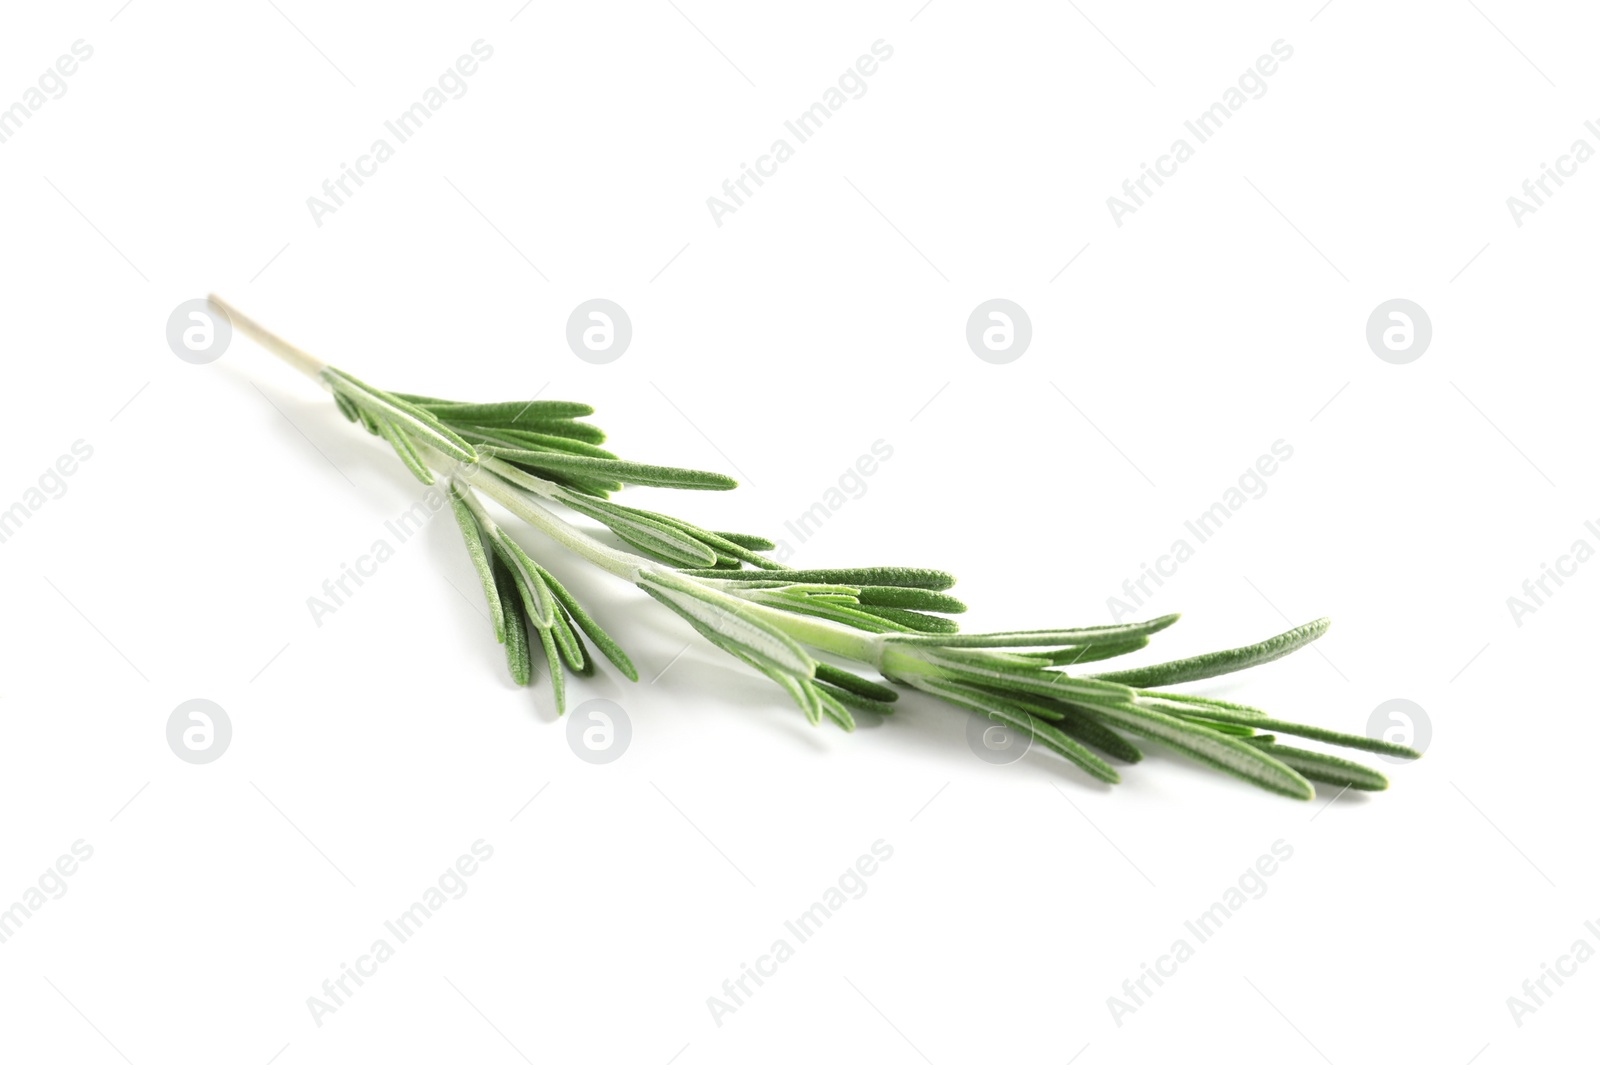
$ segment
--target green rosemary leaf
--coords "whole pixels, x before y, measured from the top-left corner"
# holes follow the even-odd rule
[[[337,392],[332,393],[337,403],[341,401],[353,410],[355,414],[354,420],[359,424],[370,434],[376,436],[382,436],[379,422],[375,416],[365,409],[354,404]]]
[[[576,498],[564,493],[561,500],[573,509],[603,523],[614,532],[636,546],[645,547],[676,565],[704,566],[715,562],[716,556],[712,550],[691,536],[664,524],[630,512],[628,508],[600,500]]]
[[[551,451],[613,460],[619,456],[607,450],[583,441],[550,434],[520,430],[461,425],[455,427],[462,437],[475,444],[485,444],[510,450]]]
[[[1222,734],[1246,738],[1253,737],[1257,734],[1256,729],[1251,726],[1209,719],[1187,717],[1183,719]]]
[[[358,408],[346,398],[338,392],[332,392],[333,397],[338,408],[346,417],[350,421],[354,423],[361,423],[362,421]]]
[[[855,731],[856,723],[849,710],[843,702],[825,688],[819,685],[814,687],[821,710],[847,732]]]
[[[769,539],[757,535],[722,531],[713,533],[722,539],[733,543],[748,550],[763,552],[776,550],[777,544]]]
[[[626,486],[619,482],[608,482],[570,476],[549,476],[549,480],[554,484],[577,491],[588,497],[606,500],[612,495],[622,491]]]
[[[786,586],[768,590],[759,590],[749,593],[737,592],[752,601],[802,615],[825,618],[869,632],[906,634],[957,631],[955,623],[944,618],[896,608],[860,606],[853,596],[805,594],[798,590],[807,586]]]
[[[456,484],[452,483],[449,488],[449,498],[453,513],[459,526],[473,566],[482,585],[490,611],[497,642],[504,643],[506,638],[506,624],[490,558],[483,542],[484,529],[488,526],[487,515],[479,516],[471,499],[470,489],[464,494]]]
[[[330,391],[338,408],[346,417],[350,421],[360,425],[373,435],[382,435],[378,423],[373,417],[337,390]]]
[[[1387,789],[1389,782],[1383,774],[1357,763],[1330,755],[1277,743],[1272,736],[1250,738],[1249,743],[1270,749],[1272,757],[1294,769],[1310,780],[1367,791],[1382,791]]]
[[[959,624],[947,618],[895,607],[879,606],[861,606],[860,612],[897,625],[902,629],[924,634],[953,634],[959,631]]]
[[[718,568],[738,569],[735,567],[723,567],[724,558],[736,559],[764,569],[786,569],[783,565],[761,555],[755,550],[688,522],[666,515],[650,511],[637,511],[638,513],[675,528],[695,538],[718,554]]]
[[[827,619],[872,633],[902,633],[909,630],[899,625],[841,604],[810,597],[785,595],[781,590],[757,591],[743,596],[754,602],[799,615]]]
[[[624,486],[612,487],[605,487],[597,484],[584,482],[564,478],[555,482],[558,484],[586,496],[602,500],[608,500],[617,492],[621,491]]]
[[[435,482],[433,471],[425,465],[403,429],[388,420],[379,420],[377,424],[381,434],[390,444],[400,459],[419,481],[426,485],[431,485]]]
[[[930,677],[921,677],[911,681],[913,686],[956,704],[983,714],[991,719],[1031,735],[1033,739],[1071,761],[1096,778],[1108,783],[1118,783],[1121,778],[1113,767],[1069,735],[1049,724],[988,693],[957,683]]]
[[[476,462],[478,457],[474,448],[427,410],[368,385],[333,367],[327,367],[321,375],[336,392],[342,394],[355,405],[382,419],[392,421],[412,432],[425,443],[450,458],[467,463]]]
[[[1021,668],[991,657],[953,654],[942,652],[927,652],[921,661],[936,668],[947,677],[978,685],[1066,700],[1095,699],[1125,700],[1130,693],[1123,687],[1087,678],[1074,677],[1033,667]],[[895,665],[895,656],[902,641],[910,641],[909,637],[893,636],[887,638],[883,659],[885,668],[907,682],[921,671],[914,668],[903,671]]]
[[[540,568],[517,543],[501,530],[496,530],[493,542],[499,558],[509,573],[522,601],[522,619],[536,634],[545,656],[553,695],[559,716],[565,712],[565,673],[562,663],[562,651],[554,632],[559,611],[550,589],[542,578]],[[573,647],[573,656],[581,661],[582,653]]]
[[[455,429],[470,427],[500,435],[527,432],[589,445],[598,445],[606,441],[606,432],[591,423],[566,420],[554,420],[529,424],[519,430],[508,426],[488,426],[452,419],[445,410],[443,419]]]
[[[1236,703],[1188,694],[1155,689],[1140,689],[1141,693],[1164,701],[1185,703],[1228,710],[1238,714],[1262,717],[1266,716],[1266,711]]]
[[[1259,730],[1277,732],[1350,748],[1407,759],[1421,758],[1421,753],[1409,747],[1361,735],[1344,733],[1309,725],[1275,719],[1253,710],[1247,713],[1216,707],[1166,701],[1164,697],[1158,700],[1144,698],[1140,702],[1148,703],[1155,702],[1163,712],[1188,719],[1227,722],[1249,726]]]
[[[1324,618],[1290,630],[1272,638],[1252,645],[1144,667],[1095,675],[1100,678],[1142,688],[1159,687],[1217,676],[1263,664],[1278,659],[1314,641],[1326,632],[1331,622]]]
[[[606,442],[607,434],[597,426],[585,422],[567,421],[554,421],[539,425],[536,431],[549,435],[553,435],[595,445]]]
[[[580,639],[574,630],[566,611],[556,602],[553,612],[551,631],[564,661],[576,672],[583,672],[589,665],[589,659]],[[543,583],[542,570],[536,567],[533,575]],[[545,593],[549,595],[551,591],[546,583]]]
[[[818,688],[830,695],[849,708],[865,711],[881,715],[889,715],[895,712],[895,704],[865,697],[851,690],[828,683],[818,681]]]
[[[673,574],[660,571],[645,571],[639,575],[639,586],[669,606],[704,633],[713,633],[720,646],[736,648],[747,657],[776,669],[809,679],[814,673],[815,662],[793,638],[761,619],[743,612],[738,601]]]
[[[506,449],[487,447],[487,452],[505,461],[540,470],[550,470],[559,474],[618,481],[635,485],[697,490],[727,490],[737,487],[737,481],[718,473],[553,452]]]
[[[540,626],[537,631],[545,654],[553,694],[558,716],[564,716],[565,707],[565,676],[561,654],[552,632],[553,626]]]
[[[497,589],[505,620],[505,648],[508,666],[513,682],[520,686],[528,685],[532,678],[528,639],[529,633],[525,620],[522,600],[507,566],[497,558],[495,562]]]
[[[565,502],[559,492],[560,486],[547,478],[541,477],[500,460],[489,454],[483,454],[480,459],[479,466],[486,471],[525,491],[541,497],[553,499],[558,498]]]
[[[395,398],[411,403],[431,414],[458,431],[468,426],[496,432],[527,431],[595,444],[603,442],[606,434],[596,425],[571,419],[586,416],[582,411],[591,410],[585,405],[557,401],[513,402],[505,404],[475,404],[438,400],[401,393],[392,393]],[[483,421],[476,415],[486,407],[511,408],[518,417],[510,421],[503,410],[490,415],[491,420]],[[581,411],[573,414],[562,414],[563,410]]]
[[[816,687],[803,679],[779,670],[763,668],[763,671],[773,680],[790,692],[791,696],[801,708],[809,721],[814,727],[820,724],[822,705],[819,693]]]
[[[580,637],[575,637],[581,656],[581,664],[572,670],[575,675],[584,678],[593,677],[597,672],[597,660],[590,651],[585,641]]]
[[[1146,635],[1123,642],[1071,646],[1045,652],[1027,652],[1027,656],[1037,658],[1043,664],[1058,666],[1068,666],[1081,665],[1116,657],[1136,651],[1148,645],[1150,641]]]
[[[496,530],[494,542],[501,559],[506,563],[519,592],[523,598],[527,620],[542,631],[549,629],[553,623],[554,604],[548,589],[537,573],[537,565],[518,544],[502,531]]]
[[[558,607],[555,619],[554,632],[558,645],[562,650],[563,657],[574,674],[585,677],[591,676],[596,672],[595,662],[571,617],[566,610]]]
[[[1125,738],[1093,718],[1091,711],[1074,704],[1023,693],[997,691],[991,688],[982,688],[986,695],[1031,716],[1044,718],[1071,738],[1130,764],[1142,761],[1143,753]]]
[[[1092,646],[1097,644],[1118,643],[1157,632],[1176,622],[1180,615],[1172,614],[1151,621],[1073,629],[1025,630],[964,635],[947,638],[928,638],[924,642],[955,648],[1040,647],[1050,645]]]
[[[1129,703],[1120,705],[1107,702],[1085,707],[1098,719],[1158,741],[1200,762],[1273,792],[1297,799],[1309,800],[1315,797],[1315,790],[1305,778],[1261,749],[1234,737],[1224,735],[1150,708]]]
[[[440,417],[449,420],[496,426],[519,426],[544,421],[561,420],[590,416],[595,410],[589,405],[570,401],[548,400],[512,401],[489,403],[473,403],[400,393],[393,393],[399,398],[436,412],[448,412],[449,416],[440,413]]]
[[[552,593],[576,625],[596,646],[607,659],[631,681],[638,681],[638,673],[632,661],[615,641],[582,607],[566,588],[547,571],[541,567],[539,571]]]
[[[820,682],[824,682],[845,690],[872,701],[883,703],[892,703],[898,699],[898,694],[894,689],[844,669],[820,661],[815,664],[815,678]]]
[[[801,709],[812,726],[818,726],[823,710],[819,688],[809,680],[773,666],[747,654],[735,644],[725,643],[718,637],[708,634],[708,638],[738,660],[743,662],[769,678],[787,693]],[[655,591],[646,587],[645,592],[660,598]],[[691,619],[691,624],[699,629],[700,625]]]
[[[653,562],[660,563],[672,568],[683,566],[682,556],[675,554],[670,555],[654,549],[654,545],[629,535],[627,531],[614,529],[615,534],[627,545],[643,559]]]
[[[796,583],[839,584],[862,587],[869,586],[913,587],[939,591],[947,589],[955,583],[955,578],[944,571],[909,567],[873,567],[799,570],[781,567],[783,579]],[[726,573],[718,571],[687,569],[685,573],[690,576],[710,576],[724,579],[773,580],[773,572],[745,571]]]
[[[990,686],[967,683],[966,686],[974,691],[983,693],[985,697],[1013,707],[1017,711],[1054,723],[1058,723],[1066,718],[1069,712],[1065,704],[1052,700],[1015,691],[1008,691]]]
[[[1068,705],[1060,701],[1026,693],[999,689],[991,686],[968,685],[983,692],[989,697],[1013,705],[1020,711],[1055,723],[1068,718],[1070,711]]]
[[[954,614],[964,613],[967,608],[965,603],[955,597],[921,588],[912,588],[869,585],[858,589],[857,600],[865,606],[901,608],[920,611]]]
[[[1101,779],[1107,779],[1096,766],[1110,767],[1082,747],[1082,738],[1064,726],[1073,715],[1071,708],[1063,704],[1025,693],[1011,692],[960,682],[953,682],[972,698],[983,700],[986,706],[1005,711],[1017,719],[1028,721],[1034,736]],[[1102,726],[1094,726],[1107,736],[1105,750],[1123,752],[1132,750],[1133,758],[1123,758],[1131,763],[1143,756],[1123,739]],[[1089,753],[1096,763],[1084,766],[1077,755],[1081,753]],[[1107,782],[1117,783],[1115,772]],[[935,680],[935,684],[948,684],[952,682]]]
[[[1144,756],[1141,750],[1112,729],[1073,707],[1068,707],[1066,712],[1056,726],[1069,735],[1083,743],[1099,750],[1110,756],[1131,764],[1140,762]]]

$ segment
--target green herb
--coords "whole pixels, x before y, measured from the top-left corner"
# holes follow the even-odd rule
[[[386,442],[419,481],[446,478],[451,505],[515,683],[530,684],[537,663],[547,675],[559,711],[565,708],[567,672],[585,677],[596,669],[595,650],[631,681],[638,673],[619,643],[583,609],[577,598],[491,516],[483,500],[489,498],[545,537],[654,598],[731,657],[772,679],[815,725],[824,717],[851,731],[856,713],[890,714],[901,688],[909,688],[1012,728],[1103,782],[1120,780],[1109,759],[1135,764],[1143,755],[1129,737],[1150,740],[1267,790],[1302,800],[1314,797],[1312,781],[1365,790],[1383,790],[1385,777],[1356,762],[1276,742],[1276,733],[1396,757],[1419,757],[1412,748],[1272,717],[1255,708],[1170,690],[1172,686],[1246,669],[1287,655],[1324,635],[1326,618],[1253,645],[1154,665],[1091,674],[1076,668],[1140,650],[1178,615],[1131,624],[980,634],[961,634],[952,618],[966,607],[947,592],[955,578],[940,570],[892,566],[794,570],[767,556],[773,542],[757,535],[707,530],[680,518],[617,503],[610,496],[633,484],[689,490],[728,490],[736,483],[720,474],[626,460],[600,447],[605,434],[586,420],[593,408],[565,401],[462,402],[377,389],[295,348],[213,297],[239,329],[325,385],[346,417]],[[581,518],[610,530],[617,544],[574,522]],[[838,663],[878,672],[880,682]]]

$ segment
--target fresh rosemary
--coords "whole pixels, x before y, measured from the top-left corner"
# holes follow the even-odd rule
[[[708,641],[779,685],[815,725],[824,717],[852,731],[857,713],[889,715],[903,686],[1011,727],[1103,782],[1120,780],[1112,762],[1138,763],[1143,753],[1128,737],[1150,740],[1270,791],[1298,799],[1314,798],[1313,782],[1364,790],[1386,789],[1385,776],[1357,762],[1279,742],[1279,734],[1407,759],[1420,754],[1407,746],[1273,718],[1257,708],[1170,690],[1177,685],[1238,671],[1283,657],[1323,635],[1329,621],[1317,620],[1253,645],[1159,664],[1091,674],[1076,668],[1136,651],[1179,618],[1174,614],[1139,623],[964,635],[950,617],[966,607],[947,593],[955,579],[943,571],[906,567],[792,569],[768,557],[775,545],[761,536],[707,530],[683,519],[617,503],[610,497],[630,484],[705,491],[732,489],[736,483],[724,475],[624,460],[599,446],[605,440],[586,405],[562,401],[462,402],[377,389],[287,343],[213,296],[235,327],[327,387],[344,416],[387,442],[407,468],[426,485],[442,478],[514,681],[526,686],[542,662],[560,712],[565,708],[567,673],[591,675],[600,655],[630,681],[638,674],[627,654],[552,574],[489,514],[485,498],[606,572],[630,582],[685,620]],[[609,529],[622,548],[573,523],[579,517]],[[886,684],[837,663],[875,670]]]

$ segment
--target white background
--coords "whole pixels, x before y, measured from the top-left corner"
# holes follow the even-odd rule
[[[80,838],[94,854],[0,951],[4,1058],[88,1062],[578,1061],[1148,1062],[1195,1051],[1212,1060],[1510,1062],[1589,1057],[1600,965],[1585,965],[1518,1027],[1505,1002],[1600,919],[1592,830],[1594,575],[1584,567],[1518,627],[1505,601],[1589,531],[1595,230],[1600,164],[1589,164],[1518,228],[1505,201],[1600,117],[1592,13],[1577,4],[1307,2],[1301,5],[905,4],[347,4],[106,2],[6,7],[0,32],[0,107],[14,101],[81,38],[94,55],[0,150],[7,394],[0,506],[15,504],[78,439],[94,453],[0,550],[6,620],[0,905],[10,905]],[[455,529],[439,518],[318,628],[305,604],[420,494],[391,453],[344,422],[323,393],[243,339],[208,367],[181,363],[163,337],[173,307],[213,290],[320,356],[389,388],[475,398],[583,399],[624,456],[735,472],[738,493],[637,496],[711,526],[781,534],[879,439],[894,455],[792,560],[807,565],[895,562],[957,571],[971,630],[1106,622],[1108,600],[1279,439],[1294,457],[1139,613],[1187,612],[1157,648],[1174,656],[1248,642],[1326,613],[1336,621],[1319,650],[1197,689],[1358,733],[1385,699],[1414,699],[1433,724],[1426,758],[1391,770],[1389,793],[1296,805],[1156,752],[1107,790],[1040,752],[997,768],[969,751],[963,714],[914,696],[881,728],[814,730],[771,684],[744,672],[643,596],[527,537],[634,654],[644,680],[579,682],[572,699],[613,698],[632,721],[632,745],[607,767],[578,760],[544,690],[510,686]],[[495,850],[457,899],[319,1027],[305,1004],[479,838]],[[467,87],[319,228],[305,203],[480,38],[495,50]],[[894,56],[745,206],[716,226],[705,204],[880,38]],[[1281,38],[1294,57],[1121,228],[1105,203]],[[812,941],[719,1027],[705,1005],[880,838],[894,854]],[[1294,851],[1254,899],[1120,1027],[1106,1005],[1279,839]],[[566,349],[567,314],[593,296],[627,308],[635,340],[618,362],[589,366]],[[994,296],[1027,308],[1034,340],[1017,362],[990,366],[966,347],[966,316]],[[1380,362],[1363,335],[1374,306],[1399,296],[1426,308],[1435,337],[1411,365]],[[187,698],[216,700],[235,729],[223,758],[194,767],[167,748],[166,718]]]

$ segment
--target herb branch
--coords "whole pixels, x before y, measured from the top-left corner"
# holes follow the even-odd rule
[[[978,634],[960,633],[954,619],[966,606],[947,592],[955,579],[944,571],[911,567],[793,569],[767,556],[776,546],[762,536],[705,529],[681,518],[617,503],[611,497],[631,485],[714,491],[737,487],[725,475],[626,460],[601,447],[606,435],[586,419],[592,407],[565,401],[464,402],[378,389],[297,349],[214,296],[210,299],[239,330],[325,386],[346,418],[385,442],[424,485],[443,481],[514,683],[527,686],[542,666],[560,713],[565,709],[567,673],[585,677],[597,670],[597,654],[630,681],[639,674],[624,650],[565,587],[489,514],[485,497],[557,544],[654,598],[728,655],[774,681],[815,725],[825,717],[849,732],[857,714],[891,715],[901,688],[909,688],[1017,730],[1102,782],[1120,781],[1112,762],[1137,763],[1143,754],[1130,737],[1153,742],[1270,791],[1297,799],[1314,798],[1313,782],[1365,790],[1386,789],[1384,775],[1356,762],[1279,742],[1278,734],[1407,759],[1421,756],[1410,747],[1279,719],[1255,708],[1171,690],[1175,686],[1257,666],[1292,653],[1323,635],[1330,623],[1324,618],[1252,645],[1169,662],[1098,673],[1077,672],[1075,668],[1138,651],[1179,615],[1130,624]],[[621,548],[576,523],[581,518],[610,530]]]

